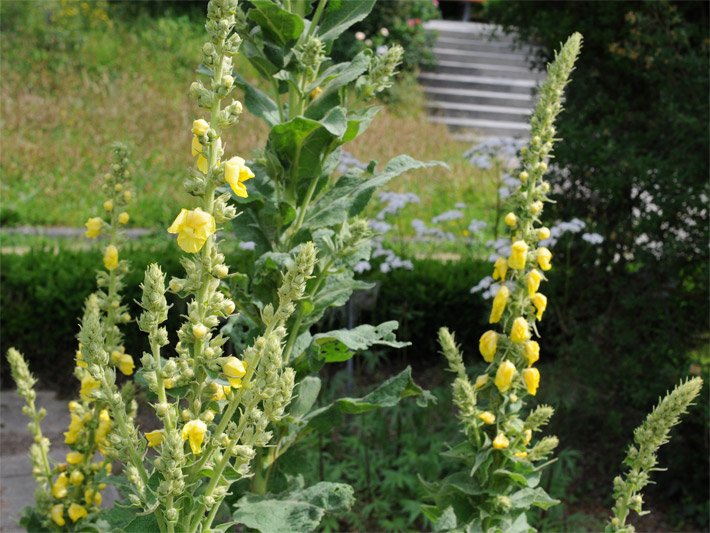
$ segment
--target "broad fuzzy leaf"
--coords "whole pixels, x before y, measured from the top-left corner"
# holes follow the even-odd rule
[[[323,41],[328,41],[336,38],[352,25],[364,19],[370,12],[375,4],[375,0],[331,0],[327,7],[319,25],[318,32],[319,38]]]
[[[325,356],[325,363],[345,361],[353,356],[356,351],[364,350],[374,345],[383,345],[398,348],[410,345],[411,343],[397,341],[394,331],[398,328],[398,321],[389,321],[376,326],[367,324],[351,329],[341,329],[315,335],[313,339]],[[342,358],[336,355],[343,354]],[[328,354],[336,354],[331,356]]]

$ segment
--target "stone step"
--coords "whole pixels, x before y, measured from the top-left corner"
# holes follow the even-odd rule
[[[475,38],[483,40],[488,40],[492,38],[499,42],[504,42],[513,43],[515,39],[513,35],[505,33],[502,27],[490,24],[442,20],[432,20],[424,24],[425,29],[436,33],[438,37],[453,38]]]
[[[428,119],[432,122],[446,124],[450,129],[456,133],[468,133],[464,130],[474,130],[470,133],[476,132],[480,132],[482,136],[498,136],[525,137],[529,135],[530,128],[529,124],[520,122],[493,120],[446,117],[433,116]]]
[[[433,51],[435,58],[439,61],[453,61],[479,63],[483,62],[489,64],[505,65],[528,68],[530,63],[525,55],[517,52],[508,52],[504,51],[498,52],[474,52],[467,50],[454,48],[442,47],[435,45]]]
[[[495,120],[527,123],[532,112],[532,108],[512,107],[476,104],[472,103],[464,103],[444,102],[428,101],[426,106],[434,116]]]
[[[532,108],[535,103],[531,94],[525,94],[502,92],[440,87],[423,87],[428,99],[437,102],[447,102],[514,107],[520,107],[528,109]]]
[[[448,48],[475,52],[504,53],[512,52],[527,56],[535,53],[536,49],[528,45],[518,45],[517,43],[503,42],[482,37],[448,36],[438,36],[436,40],[436,45],[442,48]]]
[[[471,76],[448,74],[442,74],[430,72],[423,72],[419,74],[419,79],[423,86],[428,86],[480,90],[498,92],[506,92],[531,95],[537,85],[537,81],[531,80],[509,79],[479,76]]]
[[[453,74],[503,78],[512,79],[525,79],[538,81],[544,78],[544,73],[537,71],[531,70],[526,67],[492,64],[483,62],[479,63],[455,61],[442,60],[437,62],[434,72],[445,74]]]

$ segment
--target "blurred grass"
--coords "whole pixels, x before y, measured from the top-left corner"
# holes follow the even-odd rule
[[[99,190],[100,177],[106,169],[110,143],[120,139],[131,147],[137,195],[130,214],[136,226],[154,227],[169,224],[179,206],[193,203],[182,189],[182,180],[192,162],[189,151],[191,122],[199,111],[186,94],[199,61],[204,34],[201,22],[184,16],[152,18],[144,16],[123,20],[109,12],[110,23],[76,23],[68,30],[57,27],[50,14],[59,4],[5,1],[1,5],[3,74],[0,83],[2,126],[0,134],[2,223],[81,226],[88,217],[98,214],[103,199]],[[377,160],[381,164],[403,152],[422,160],[433,159],[445,162],[450,168],[412,172],[390,183],[390,190],[415,192],[422,203],[405,209],[399,222],[405,235],[411,233],[411,220],[418,217],[429,224],[431,217],[453,208],[456,202],[466,202],[464,228],[473,217],[490,221],[496,186],[490,174],[473,168],[461,156],[470,144],[454,141],[444,126],[427,122],[421,92],[413,78],[405,78],[391,93],[389,101],[366,134],[346,147],[361,161]],[[245,112],[239,126],[226,134],[227,152],[249,155],[266,141],[267,128],[259,121]],[[254,77],[248,65],[237,63],[237,68],[247,79]]]

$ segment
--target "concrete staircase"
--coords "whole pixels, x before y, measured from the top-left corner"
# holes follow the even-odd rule
[[[493,25],[443,20],[426,22],[426,29],[438,34],[434,50],[437,61],[435,70],[421,72],[419,79],[426,94],[431,121],[447,124],[457,138],[464,140],[473,140],[489,137],[526,137],[530,131],[528,120],[533,108],[535,89],[544,77],[544,72],[530,70],[528,56],[533,50],[529,47],[521,49],[514,47],[512,37],[504,34]]]

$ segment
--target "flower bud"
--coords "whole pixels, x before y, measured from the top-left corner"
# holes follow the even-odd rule
[[[529,175],[527,171],[522,171],[519,176],[520,180],[524,183],[528,181]]]
[[[509,447],[509,439],[502,433],[498,433],[492,444],[494,449],[500,450],[505,449]]]
[[[227,276],[229,272],[228,266],[223,264],[222,264],[215,266],[212,272],[214,276],[221,279]]]
[[[538,215],[542,212],[543,208],[544,207],[542,202],[538,200],[534,202],[529,206],[529,210],[532,215]]]
[[[497,349],[497,344],[498,334],[492,330],[488,330],[480,337],[479,344],[479,350],[484,359],[487,363],[491,363],[495,356]]]
[[[123,225],[127,224],[130,218],[130,215],[126,212],[124,211],[119,214],[118,219],[119,223]]]
[[[495,423],[496,418],[494,414],[488,411],[484,411],[478,415],[478,417],[484,424],[491,425]]]
[[[480,389],[484,387],[488,382],[489,378],[488,374],[482,374],[477,377],[475,381],[474,385],[476,389]]]
[[[192,132],[195,136],[200,137],[206,135],[209,129],[209,124],[206,120],[202,119],[198,119],[193,121]]]
[[[512,228],[514,228],[517,224],[517,218],[515,214],[511,212],[510,212],[505,216],[504,221],[504,223],[508,226]]]
[[[489,322],[492,324],[499,322],[502,316],[509,299],[510,292],[508,288],[504,285],[500,287],[493,300],[492,308],[489,319]]]
[[[537,236],[539,240],[546,240],[550,238],[551,234],[550,229],[546,227],[542,227],[537,230]]]
[[[535,396],[538,388],[540,380],[540,374],[538,368],[527,368],[522,371],[522,377],[525,384],[527,390],[529,394]]]
[[[199,340],[203,339],[206,335],[208,331],[207,327],[205,325],[201,324],[196,324],[192,326],[192,332],[194,336],[197,340]]]
[[[105,211],[110,212],[113,210],[113,204],[112,200],[107,200],[103,203],[103,207]]]
[[[530,340],[524,343],[524,356],[527,361],[529,366],[532,366],[535,362],[539,360],[540,355],[540,348],[539,343],[533,340]]]

